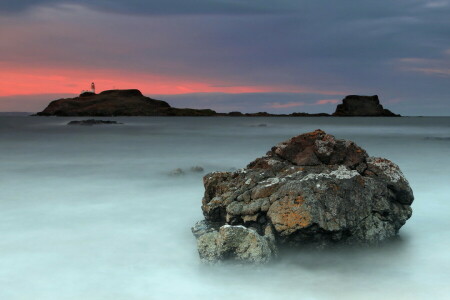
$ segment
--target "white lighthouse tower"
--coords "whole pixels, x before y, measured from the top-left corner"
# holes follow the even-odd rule
[[[93,81],[91,84],[91,92],[94,93],[95,93],[95,84]]]

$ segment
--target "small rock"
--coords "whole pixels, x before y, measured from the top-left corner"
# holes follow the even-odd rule
[[[204,168],[200,166],[194,166],[189,169],[193,172],[199,172],[197,173],[201,172],[204,172]]]
[[[277,251],[273,239],[259,235],[255,230],[247,228],[243,226],[235,226],[225,225],[216,230],[209,228],[203,223],[200,230],[196,229],[194,234],[198,235],[197,241],[199,254],[202,261],[207,262],[216,262],[224,260],[233,260],[244,263],[267,263],[276,255]],[[193,229],[194,233],[194,228],[200,226],[196,225]]]
[[[107,121],[101,120],[89,119],[87,120],[75,121],[71,121],[66,125],[82,125],[89,126],[98,125],[102,125],[107,124],[105,125],[114,124],[124,124],[116,121]]]
[[[173,170],[168,174],[171,176],[180,176],[185,174],[185,172],[180,168],[178,168]]]

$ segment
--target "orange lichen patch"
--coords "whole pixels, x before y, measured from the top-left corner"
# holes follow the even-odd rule
[[[271,220],[274,226],[276,231],[280,232],[281,235],[287,235],[292,233],[300,229],[310,226],[312,223],[312,217],[309,212],[305,205],[305,199],[301,196],[296,196],[295,198],[287,197],[283,199],[272,204],[268,212],[268,216]]]
[[[363,151],[361,149],[357,149],[356,151],[357,153],[361,153]]]
[[[316,136],[325,134],[325,132],[319,129],[316,130],[312,132],[306,133],[305,135],[312,137],[316,137]]]
[[[305,201],[305,199],[301,196],[297,196],[294,201],[295,204],[302,205]]]

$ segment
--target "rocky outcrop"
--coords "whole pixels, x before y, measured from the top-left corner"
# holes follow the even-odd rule
[[[38,116],[207,116],[216,115],[215,111],[207,109],[202,110],[196,109],[173,108],[167,102],[146,97],[137,89],[132,89],[128,90],[108,90],[97,94],[89,92],[85,92],[78,97],[72,98],[61,99],[53,101],[41,112],[37,113]]]
[[[82,125],[86,126],[101,125],[111,125],[124,124],[116,121],[112,121],[106,120],[108,121],[92,119],[87,119],[89,120],[71,121],[66,125]]]
[[[210,229],[214,226],[205,221],[200,221],[193,227],[192,231],[197,237],[197,244],[199,253],[202,261],[207,262],[214,262],[222,260],[231,259],[245,263],[266,263],[277,253],[277,249],[275,245],[273,236],[267,234],[263,236],[257,233],[254,229],[245,227],[240,225],[235,226],[229,225],[222,226],[216,230]]]
[[[198,240],[199,253],[202,260],[215,261],[230,258],[245,261],[247,256],[241,254],[241,243],[247,244],[248,230],[252,230],[252,236],[261,251],[255,251],[249,262],[265,262],[276,253],[276,247],[280,245],[295,246],[313,245],[323,247],[338,244],[376,244],[394,236],[410,217],[412,213],[410,206],[414,198],[408,182],[396,164],[384,158],[369,157],[366,151],[351,141],[338,139],[320,130],[316,130],[290,139],[275,146],[264,156],[250,163],[246,168],[232,172],[216,172],[208,174],[204,177],[205,193],[202,202],[202,209],[205,219],[200,229],[192,228]],[[233,235],[231,248],[221,242],[221,236],[229,229],[238,226],[247,233]],[[268,244],[263,246],[264,238]],[[268,247],[271,251],[262,251]]]
[[[338,105],[335,112],[334,111],[333,116],[382,116],[395,117],[400,115],[392,113],[389,109],[384,109],[379,100],[377,95],[369,96],[350,95],[343,98],[343,103]]]

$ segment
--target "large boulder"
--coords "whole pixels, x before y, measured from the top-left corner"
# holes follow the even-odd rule
[[[308,244],[323,247],[336,244],[376,244],[396,235],[412,214],[411,205],[414,198],[409,184],[397,165],[387,159],[371,157],[361,148],[353,142],[346,140],[340,140],[320,130],[316,130],[290,139],[275,146],[264,156],[250,163],[246,168],[231,172],[216,172],[208,174],[204,177],[205,193],[202,202],[202,208],[205,219],[202,230],[194,230],[198,240],[199,252],[202,259],[210,261],[234,258],[245,260],[247,256],[239,254],[240,243],[247,243],[247,234],[235,235],[232,249],[222,249],[219,236],[224,234],[222,228],[233,228],[237,226],[251,230],[254,239],[265,239],[276,245],[303,246]],[[257,262],[266,262],[268,254],[272,255],[277,252],[270,245],[271,253],[266,251],[257,260],[254,255],[248,261]],[[218,254],[226,251],[227,255]]]
[[[379,99],[377,95],[371,96],[349,95],[344,98],[342,103],[337,106],[336,110],[333,114],[333,116],[384,116],[395,117],[400,115],[394,113],[389,110],[384,108],[380,103]]]

